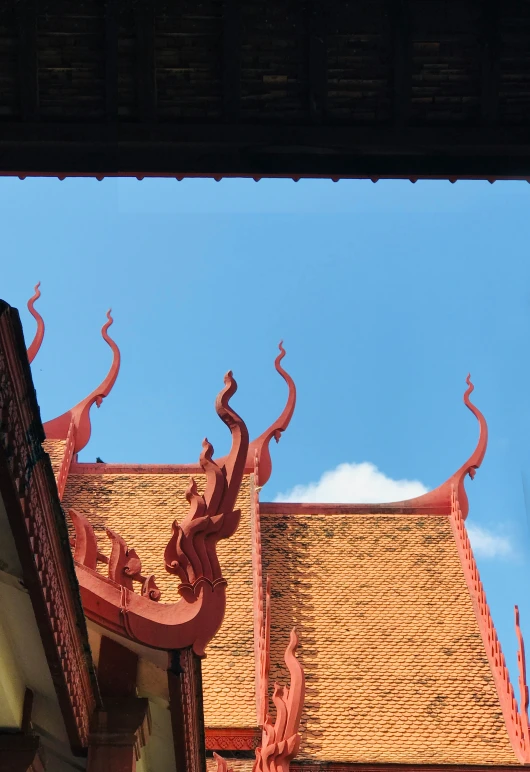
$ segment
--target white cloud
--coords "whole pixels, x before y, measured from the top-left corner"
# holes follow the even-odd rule
[[[278,494],[275,501],[309,503],[383,503],[405,500],[416,497],[428,492],[428,488],[419,481],[397,480],[388,477],[369,461],[360,463],[342,463],[334,469],[323,473],[318,481],[305,484],[297,485],[287,492]],[[467,524],[467,529],[474,553],[477,557],[488,558],[504,557],[513,553],[512,546],[508,538],[494,533],[483,527],[473,524]]]
[[[493,533],[482,527],[472,524],[467,524],[467,529],[472,548],[477,557],[491,558],[509,556],[512,552],[512,546],[508,538]]]
[[[369,462],[360,463],[342,463],[333,470],[324,472],[319,481],[310,483],[306,485],[297,485],[288,492],[279,494],[275,500],[284,502],[339,503],[381,503],[404,500],[422,495],[429,490],[419,481],[401,480],[395,480],[385,475],[373,464]]]

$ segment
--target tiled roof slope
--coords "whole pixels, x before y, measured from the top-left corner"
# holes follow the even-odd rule
[[[62,503],[65,509],[74,508],[90,520],[96,531],[100,549],[104,552],[110,543],[105,534],[105,526],[115,530],[138,552],[145,574],[155,573],[156,581],[162,592],[161,603],[178,601],[178,580],[165,571],[163,563],[164,549],[171,535],[172,521],[184,517],[188,507],[185,494],[190,478],[189,474],[145,472],[139,473],[77,473],[74,467],[68,478]],[[228,586],[226,615],[220,631],[209,645],[206,659],[203,663],[205,725],[229,727],[255,726],[255,676],[253,626],[252,563],[250,525],[250,479],[247,474],[243,481],[237,504],[242,510],[241,522],[235,535],[218,543],[218,555]],[[194,473],[199,489],[203,488],[203,476]]]
[[[499,701],[448,516],[327,514],[265,515],[261,516],[263,571],[272,581],[271,681],[285,682],[287,675],[282,668],[285,637],[295,624],[300,630],[301,656],[306,671],[307,693],[301,729],[302,745],[299,757],[316,761],[454,764],[518,764],[508,736]]]
[[[66,445],[66,441],[62,440],[45,440],[43,443],[43,447],[45,451],[49,456],[51,461],[53,471],[56,478],[57,478],[64,455]]]

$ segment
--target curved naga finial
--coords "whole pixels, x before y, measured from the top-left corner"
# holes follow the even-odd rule
[[[109,529],[105,532],[113,544],[110,559],[99,552],[95,534],[89,522],[75,511],[69,511],[76,532],[74,557],[85,614],[91,619],[107,629],[149,646],[167,650],[192,647],[198,656],[204,656],[205,647],[220,627],[224,616],[226,585],[216,553],[217,541],[232,536],[239,523],[240,511],[233,508],[240,488],[249,444],[247,426],[229,404],[229,400],[238,387],[230,372],[225,377],[225,386],[216,401],[217,413],[230,430],[232,437],[232,448],[223,466],[213,461],[213,446],[205,438],[199,462],[206,478],[205,492],[201,494],[195,481],[192,477],[186,495],[190,509],[180,523],[173,521],[173,534],[165,550],[164,557],[166,570],[180,578],[181,601],[171,604],[157,604],[160,594],[153,575],[145,576],[141,574],[141,562],[134,549],[130,549],[120,535]],[[96,570],[98,561],[108,564],[108,579]],[[141,583],[141,593],[134,592],[133,581]]]
[[[295,655],[298,644],[298,639],[295,628],[290,633],[290,641],[286,651],[284,659],[289,671],[291,682],[289,688],[275,684],[272,699],[276,709],[276,720],[272,722],[271,717],[267,714],[262,726],[262,737],[261,744],[255,751],[256,758],[253,767],[253,772],[288,772],[290,763],[298,752],[301,740],[299,729],[305,694],[305,679],[303,667]],[[227,772],[226,762],[216,754],[217,772]]]
[[[475,449],[467,461],[445,482],[435,489],[419,497],[400,502],[394,502],[387,506],[414,508],[426,513],[433,512],[438,514],[451,513],[451,505],[453,490],[456,495],[464,520],[469,512],[469,505],[464,483],[466,475],[473,479],[484,458],[487,446],[488,432],[486,420],[482,413],[470,400],[470,395],[474,389],[469,374],[466,379],[467,387],[463,399],[466,406],[474,415],[477,419],[479,424],[479,438]]]
[[[225,377],[225,386],[218,396],[216,402],[216,411],[221,419],[229,427],[232,437],[232,447],[222,466],[213,460],[213,448],[206,438],[203,442],[203,448],[199,462],[206,478],[206,486],[204,494],[199,493],[195,480],[191,478],[186,495],[190,508],[187,516],[179,523],[175,520],[173,524],[173,535],[165,550],[165,565],[168,572],[178,575],[182,582],[179,592],[192,601],[202,583],[207,582],[213,587],[220,582],[224,583],[216,552],[217,541],[232,535],[238,527],[241,512],[234,507],[243,476],[249,443],[247,427],[241,418],[229,405],[229,400],[237,389],[237,383],[229,371]]]
[[[275,360],[275,368],[288,385],[288,398],[284,409],[276,421],[256,439],[250,443],[245,464],[245,472],[250,473],[254,470],[257,456],[260,479],[260,485],[264,485],[269,480],[272,470],[272,464],[269,445],[273,438],[278,443],[282,434],[288,427],[294,412],[296,401],[296,387],[293,379],[282,367],[281,362],[286,354],[282,340],[279,344],[280,351]],[[220,464],[225,461],[224,456],[216,462]]]
[[[35,294],[30,299],[27,304],[28,310],[35,319],[37,323],[37,330],[33,340],[27,350],[28,360],[30,364],[35,358],[42,344],[45,328],[44,321],[42,317],[34,307],[35,302],[41,297],[40,286],[40,281],[35,286]]]
[[[107,314],[107,321],[102,328],[101,333],[103,338],[113,351],[113,362],[106,377],[100,385],[95,389],[83,400],[74,407],[60,416],[44,424],[44,428],[47,439],[57,439],[66,440],[70,427],[73,421],[75,432],[75,438],[73,453],[77,453],[86,446],[90,438],[91,430],[90,417],[89,412],[94,403],[99,409],[104,398],[108,396],[117,378],[120,366],[120,352],[116,343],[108,334],[108,329],[113,323],[110,308]]]

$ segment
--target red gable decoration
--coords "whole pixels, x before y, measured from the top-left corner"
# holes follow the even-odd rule
[[[199,464],[206,477],[205,494],[199,493],[193,477],[186,493],[190,511],[180,524],[175,520],[173,524],[173,534],[167,545],[164,556],[166,570],[180,578],[182,600],[172,604],[158,604],[160,594],[153,575],[145,577],[141,573],[141,561],[135,550],[129,548],[119,535],[107,528],[107,535],[113,544],[110,559],[100,553],[94,531],[88,520],[74,510],[69,511],[76,532],[74,558],[85,612],[88,617],[108,630],[150,647],[167,650],[183,649],[191,646],[198,656],[204,656],[206,646],[218,630],[223,620],[226,600],[226,581],[223,577],[216,552],[217,541],[231,537],[239,525],[240,512],[234,508],[243,475],[249,442],[246,424],[228,404],[238,385],[229,371],[225,377],[225,387],[217,397],[216,412],[232,434],[231,450],[221,466],[212,460],[213,447],[205,438]],[[97,572],[98,561],[108,564],[108,578]],[[141,592],[135,593],[133,581],[141,584]]]

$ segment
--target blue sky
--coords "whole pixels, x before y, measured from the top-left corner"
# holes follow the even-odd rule
[[[307,486],[343,464],[373,464],[382,475],[375,482],[392,489],[393,481],[410,480],[431,489],[446,479],[470,455],[476,441],[478,426],[461,401],[468,371],[476,386],[473,398],[489,420],[490,440],[486,458],[474,481],[467,484],[479,566],[513,679],[517,683],[513,603],[520,604],[523,630],[530,648],[530,523],[522,491],[525,477],[530,497],[530,270],[528,262],[530,186],[523,182],[407,182],[252,180],[90,180],[2,179],[0,185],[3,219],[2,298],[20,309],[29,343],[35,324],[24,307],[38,279],[43,293],[38,306],[46,321],[45,342],[32,369],[44,421],[63,412],[92,390],[106,374],[111,355],[98,333],[110,305],[116,321],[111,330],[123,353],[118,383],[99,411],[92,409],[93,437],[80,459],[113,462],[179,463],[196,461],[206,434],[221,455],[228,446],[226,431],[212,410],[225,371],[232,368],[240,386],[234,403],[256,437],[282,411],[287,389],[272,367],[280,338],[288,352],[284,364],[298,384],[298,405],[290,427],[273,451],[273,476],[262,494],[262,501],[289,494],[294,486]],[[362,486],[358,467],[342,468],[341,486]]]

